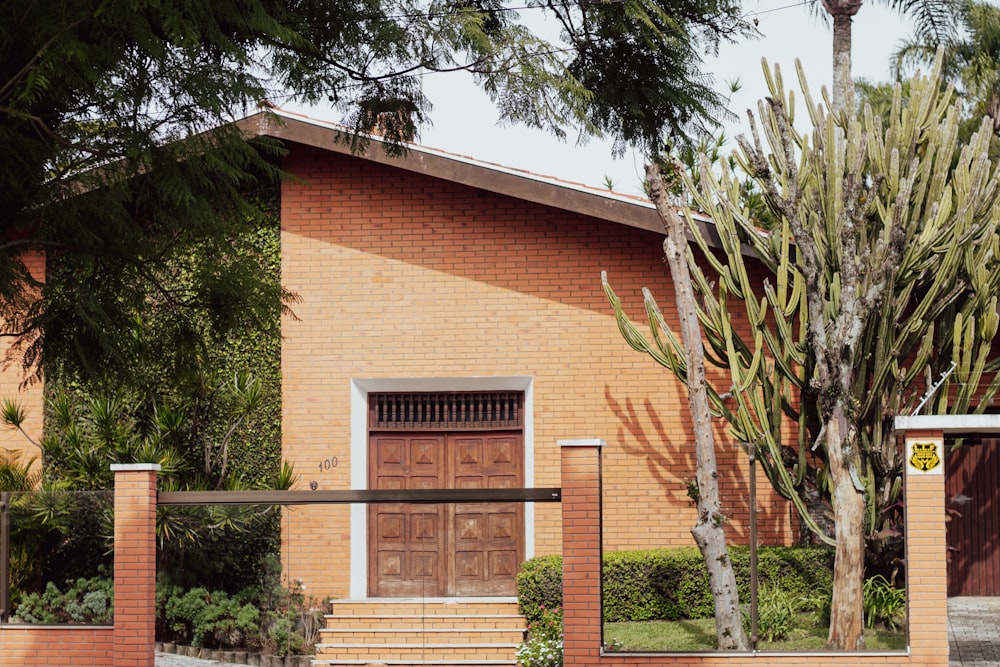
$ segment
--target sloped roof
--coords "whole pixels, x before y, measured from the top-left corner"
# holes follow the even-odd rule
[[[407,144],[407,154],[400,157],[388,156],[381,146],[382,140],[374,135],[366,150],[353,154],[359,158],[540,204],[589,216],[614,223],[663,234],[664,230],[654,206],[650,200],[504,166],[416,144]],[[247,133],[305,145],[351,156],[350,142],[344,141],[345,127],[274,108],[250,116],[236,123]],[[708,218],[697,221],[703,225],[702,232],[711,244],[716,245],[717,234]]]

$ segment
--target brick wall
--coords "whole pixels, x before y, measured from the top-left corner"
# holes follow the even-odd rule
[[[7,667],[35,667],[39,665],[64,665],[106,667],[154,667],[156,543],[155,537],[156,499],[156,476],[159,466],[154,464],[112,465],[115,475],[114,577],[115,593],[115,613],[114,626],[45,626],[0,624],[0,665]]]
[[[84,667],[106,667],[113,664],[113,628],[100,626],[75,627],[69,626],[34,626],[0,625],[0,664],[11,667],[68,664]]]
[[[42,433],[43,405],[43,388],[40,382],[21,388],[24,379],[20,359],[14,350],[9,349],[9,341],[0,346],[0,402],[7,399],[17,401],[25,411],[26,417],[23,426],[24,430],[36,440],[40,439]],[[23,461],[40,458],[40,450],[30,443],[20,431],[0,426],[0,450],[8,450],[22,457]],[[44,279],[45,263],[44,256],[39,253],[26,260],[29,269],[34,277],[40,280]]]
[[[115,473],[114,587],[115,591],[114,667],[151,667],[154,663],[156,568],[156,476],[160,466],[156,464],[117,464],[110,466]]]
[[[633,318],[644,322],[641,289],[647,285],[659,298],[667,320],[675,320],[670,281],[662,260],[661,237],[655,234],[324,151],[293,145],[283,167],[302,180],[286,180],[282,192],[282,276],[284,285],[302,298],[283,323],[283,451],[300,473],[300,488],[315,480],[320,489],[349,489],[351,456],[350,382],[358,378],[531,377],[533,394],[535,486],[559,486],[559,453],[553,443],[567,432],[590,434],[610,441],[605,456],[605,548],[610,550],[693,545],[688,531],[695,520],[686,485],[695,469],[684,389],[665,370],[624,344],[601,288],[600,275],[604,269]],[[350,510],[333,506],[292,509],[285,514],[283,558],[290,577],[303,579],[308,592],[347,596]],[[746,459],[720,431],[722,492],[734,539],[745,540],[747,505]],[[776,499],[760,474],[758,493],[761,533],[765,542],[787,542],[790,538],[788,505]],[[561,548],[558,506],[536,507],[536,553],[554,553]],[[336,456],[339,467],[320,470],[321,461]]]
[[[665,654],[645,655],[601,654],[601,618],[600,581],[602,513],[602,441],[591,440],[560,442],[562,536],[565,662],[567,666],[634,667],[673,665],[736,667],[760,664],[761,657],[770,665],[802,665],[804,658],[815,667],[844,667],[857,664],[945,666],[948,662],[947,624],[940,619],[947,617],[945,548],[944,479],[942,474],[914,475],[909,467],[906,479],[909,648],[906,653],[778,654],[763,653],[676,655]],[[116,614],[114,627],[68,627],[0,625],[0,664],[13,667],[43,664],[108,665],[115,667],[154,667],[153,613],[155,593],[155,478],[158,465],[116,465],[115,520],[115,580]],[[941,438],[939,433],[912,433],[913,438]]]
[[[563,548],[564,660],[566,667],[644,667],[676,665],[707,667],[748,667],[762,664],[795,667],[808,663],[812,667],[845,667],[857,665],[946,666],[948,662],[944,491],[944,475],[908,475],[906,482],[909,650],[905,652],[874,653],[726,653],[625,655],[617,653],[601,654],[602,607],[599,587],[601,554],[600,532],[601,520],[601,442],[571,441],[562,446],[563,492]],[[924,434],[935,438],[941,434]]]

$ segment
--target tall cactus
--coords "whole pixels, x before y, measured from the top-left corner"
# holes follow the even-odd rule
[[[741,196],[741,180],[723,162],[716,173],[704,165],[697,180],[681,175],[692,206],[714,220],[721,252],[710,245],[686,210],[687,228],[708,267],[705,272],[688,252],[710,359],[727,374],[725,385],[710,389],[714,413],[728,422],[732,436],[745,446],[753,442],[764,472],[778,493],[792,502],[805,524],[837,549],[833,614],[828,647],[853,650],[861,642],[862,584],[865,552],[886,562],[900,554],[902,456],[891,426],[894,416],[912,413],[926,388],[954,361],[957,367],[925,409],[941,413],[979,412],[989,405],[1000,384],[1000,359],[991,347],[998,329],[997,296],[1000,292],[1000,174],[988,158],[990,120],[956,153],[960,109],[941,85],[939,59],[929,76],[914,76],[908,101],[898,85],[887,124],[866,109],[860,116],[830,115],[812,99],[800,68],[799,83],[813,129],[802,134],[793,126],[796,97],[784,89],[779,69],[764,68],[770,95],[759,107],[760,121],[753,124],[751,141],[740,138],[735,161],[761,192],[778,226],[763,232]],[[605,288],[626,341],[687,381],[682,346],[669,330],[651,294],[645,293],[652,343],[632,324],[605,278]],[[809,492],[817,492],[833,505],[836,535],[824,535],[808,508]]]

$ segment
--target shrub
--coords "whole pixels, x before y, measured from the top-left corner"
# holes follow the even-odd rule
[[[62,593],[54,582],[48,582],[43,592],[26,594],[17,608],[15,615],[21,622],[35,624],[85,624],[108,625],[113,623],[114,605],[113,579],[99,576],[88,579],[80,578],[67,583],[68,589]]]
[[[268,579],[269,583],[265,583],[265,594],[261,601],[262,608],[266,609],[262,618],[262,645],[269,652],[275,655],[301,655],[313,653],[324,621],[322,606],[316,599],[306,596],[301,580],[288,581],[287,586],[283,585],[278,575]],[[277,575],[280,569],[271,573]]]
[[[181,595],[176,595],[167,599],[165,606],[166,623],[179,637],[195,646],[211,648],[226,648],[259,645],[259,610],[240,596],[231,596],[221,591],[210,592],[203,588],[194,588]]]
[[[603,563],[603,620],[610,622],[711,618],[714,613],[707,572],[698,549],[684,548],[605,553]],[[759,580],[761,585],[773,584],[788,592],[794,599],[812,595],[829,596],[832,589],[833,550],[823,547],[763,547],[758,550]],[[527,561],[518,577],[518,593],[521,611],[529,622],[536,620],[539,607],[561,607],[561,557],[545,556]],[[741,598],[749,600],[749,548],[737,547],[730,550]]]
[[[558,607],[556,608],[541,608],[538,613],[539,618],[528,626],[529,637],[534,639],[549,640],[562,640],[563,636],[563,616],[562,609]]]
[[[796,597],[802,597],[814,594],[831,594],[834,553],[832,549],[825,547],[782,547],[775,546],[758,548],[758,574],[760,585],[774,584]],[[730,549],[731,556],[741,598],[749,599],[750,591],[750,556],[748,547],[736,547]]]
[[[305,652],[305,640],[302,635],[295,631],[294,621],[289,615],[279,616],[269,625],[267,633],[270,647],[269,653],[276,655],[298,655]]]
[[[312,654],[323,623],[323,606],[316,600],[306,596],[300,581],[283,582],[280,562],[276,556],[268,555],[262,559],[263,567],[257,585],[246,587],[231,596],[223,591],[210,591],[207,587],[187,588],[170,583],[170,577],[160,573],[157,586],[157,639],[211,648],[244,648],[279,655]]]
[[[670,602],[670,614],[662,617],[663,620],[675,620],[683,618],[708,618],[714,615],[713,599],[711,595],[708,574],[699,551],[695,547],[670,550],[669,567],[658,569],[652,573],[649,581],[643,585],[651,588],[658,595]]]
[[[523,563],[517,577],[517,583],[519,610],[530,624],[540,618],[542,609],[562,608],[562,558],[558,554],[533,558]]]
[[[799,608],[800,610],[811,614],[813,623],[817,626],[828,626],[830,623],[832,604],[832,591],[817,591],[799,597]]]
[[[878,623],[883,623],[887,628],[894,630],[898,629],[900,617],[906,609],[906,601],[905,590],[896,588],[882,575],[876,575],[865,580],[863,584],[863,603],[867,627],[872,628]]]
[[[603,564],[604,608],[605,620],[613,622],[620,621],[641,621],[659,619],[674,619],[683,617],[685,608],[706,606],[712,609],[712,600],[707,588],[707,575],[703,578],[690,565],[694,556],[700,557],[695,549],[672,549],[664,550],[613,552],[605,555]]]
[[[766,584],[758,589],[757,609],[758,635],[770,643],[787,637],[789,632],[793,629],[797,604],[795,596],[790,592],[774,584]],[[743,610],[744,624],[749,633],[751,625],[749,605],[745,605]]]
[[[523,667],[563,667],[563,649],[562,640],[529,640],[517,648],[516,655],[519,664]]]
[[[563,616],[561,607],[540,607],[531,614],[537,619],[529,623],[528,630],[528,640],[519,646],[516,653],[519,664],[523,667],[563,667]]]

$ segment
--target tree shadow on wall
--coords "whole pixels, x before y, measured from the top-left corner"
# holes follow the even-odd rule
[[[668,502],[680,490],[692,498],[688,503],[693,506],[693,494],[697,492],[696,475],[697,468],[694,438],[689,411],[686,401],[673,408],[681,411],[680,427],[668,431],[657,409],[648,397],[643,401],[641,413],[629,396],[620,401],[613,395],[609,386],[605,384],[605,396],[607,403],[618,419],[617,442],[626,456],[645,460],[645,465],[651,476],[662,489]],[[740,519],[726,523],[727,540],[746,546],[749,540],[750,497],[748,475],[749,457],[736,442],[720,436],[716,428],[716,454],[719,479],[721,511],[727,516]],[[776,537],[766,540],[763,536],[787,535],[788,509],[785,501],[773,502],[777,497],[762,488],[763,472],[758,469],[757,515],[758,543],[774,542]],[[681,442],[677,438],[678,431],[684,437]]]

